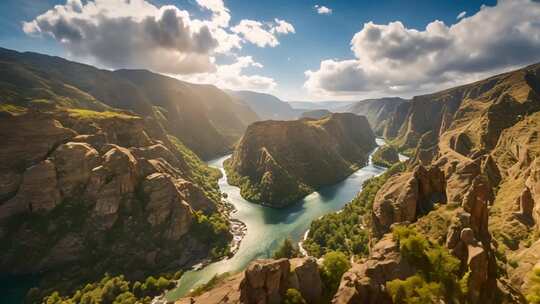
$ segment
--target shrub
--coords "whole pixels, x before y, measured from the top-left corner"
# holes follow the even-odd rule
[[[419,281],[415,278],[407,282],[402,281],[395,283],[394,292],[399,293],[399,298],[404,298],[403,303],[423,303],[425,302],[415,302],[417,298],[422,295],[425,296],[428,291],[436,292],[431,299],[436,299],[443,295],[447,302],[455,302],[461,298],[468,281],[464,282],[460,282],[459,275],[460,261],[449,253],[447,249],[430,242],[423,236],[419,234],[412,228],[403,226],[395,226],[392,231],[394,239],[398,243],[401,255],[413,266],[417,269],[419,278],[426,282],[425,284]],[[408,292],[404,294],[400,289]],[[407,299],[408,295],[411,295],[411,299]],[[432,303],[431,300],[425,303]]]
[[[415,275],[404,280],[397,279],[386,283],[387,289],[395,304],[414,304],[443,303],[442,290],[439,283],[432,282],[428,283],[420,275]]]
[[[332,295],[337,291],[342,276],[350,267],[350,263],[347,257],[344,253],[337,251],[332,251],[324,255],[322,264],[321,278],[323,282],[325,292]]]
[[[532,272],[530,276],[530,280],[529,284],[530,286],[529,291],[527,295],[527,299],[529,303],[534,304],[540,304],[540,267],[535,267]]]
[[[283,303],[286,304],[306,304],[306,302],[299,291],[296,289],[292,289],[292,288],[287,290],[285,295]]]
[[[288,238],[283,241],[283,242],[279,248],[274,252],[273,257],[274,259],[287,258],[292,258],[300,256],[300,254],[299,249],[294,246],[292,242],[289,238]]]

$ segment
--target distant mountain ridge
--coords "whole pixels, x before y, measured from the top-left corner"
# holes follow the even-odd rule
[[[248,124],[259,119],[251,109],[214,86],[193,84],[144,70],[127,70],[111,71],[98,69],[89,65],[69,61],[59,57],[54,57],[30,52],[22,53],[6,49],[0,48],[0,97],[6,102],[27,103],[39,100],[48,100],[65,106],[98,110],[103,110],[111,107],[133,111],[139,115],[155,117],[171,134],[176,136],[203,158],[209,158],[226,153],[235,141],[241,137]]]
[[[263,120],[290,120],[297,119],[302,112],[294,109],[286,102],[273,95],[250,91],[236,91],[228,90],[227,92],[232,96],[237,97],[245,103]]]

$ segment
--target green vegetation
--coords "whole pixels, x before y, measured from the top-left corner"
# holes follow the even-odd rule
[[[216,287],[217,286],[226,279],[232,275],[228,272],[224,272],[226,273],[218,274],[214,275],[208,282],[199,286],[192,291],[189,295],[193,297],[199,296],[200,295]]]
[[[79,119],[107,119],[111,118],[130,119],[136,119],[140,118],[139,116],[131,115],[125,113],[109,111],[104,111],[100,112],[86,109],[68,109],[67,111],[71,117]]]
[[[50,304],[73,304],[77,303],[86,304],[132,304],[139,303],[144,304],[151,303],[152,298],[175,286],[175,281],[169,278],[163,277],[155,278],[151,276],[147,278],[144,282],[137,281],[133,283],[125,279],[123,275],[112,277],[108,274],[98,282],[87,284],[82,288],[77,290],[70,296],[61,296],[59,292],[55,291],[43,299],[43,303]],[[39,301],[39,299],[28,299],[31,301]]]
[[[526,298],[527,298],[528,302],[532,304],[540,304],[540,267],[534,267],[534,268],[531,275],[530,276],[529,282],[530,288],[529,286],[529,291]]]
[[[286,292],[283,303],[286,304],[306,304],[306,302],[299,291],[296,289],[291,288],[286,291]]]
[[[410,304],[431,303],[435,304],[444,302],[440,285],[436,283],[427,283],[420,275],[415,275],[404,280],[394,280],[387,283],[387,287],[388,291],[392,296],[393,303],[398,304]]]
[[[307,250],[310,255],[320,257],[328,252],[338,250],[348,255],[356,255],[365,256],[368,252],[368,233],[364,226],[364,219],[371,209],[376,194],[389,177],[403,171],[406,166],[402,163],[393,166],[387,170],[384,174],[367,180],[362,186],[362,190],[356,198],[345,206],[342,211],[326,215],[312,222],[310,228],[307,239],[303,243],[303,247]]]
[[[291,240],[288,238],[283,241],[283,242],[280,246],[274,253],[272,257],[275,259],[286,258],[292,258],[299,257],[300,255],[299,249],[295,247]]]
[[[188,165],[190,171],[191,181],[197,184],[204,191],[205,195],[218,204],[221,200],[221,195],[218,184],[218,181],[221,176],[221,173],[218,169],[209,167],[192,151],[183,144],[179,139],[172,135],[168,135],[169,140],[173,143],[177,151]]]
[[[227,159],[224,163],[224,168],[227,174],[227,179],[229,184],[234,185],[240,188],[242,197],[249,201],[256,203],[264,203],[268,204],[269,201],[279,201],[282,206],[298,200],[314,191],[314,189],[302,183],[282,169],[273,171],[273,173],[267,171],[258,183],[253,181],[247,176],[241,176],[231,167],[231,159]],[[279,188],[281,191],[276,191],[268,190],[271,188]],[[275,162],[273,165],[279,167]],[[265,199],[264,195],[268,196]]]
[[[11,114],[14,115],[22,114],[26,112],[26,108],[22,107],[17,105],[4,103],[0,103],[0,113],[2,112],[6,112]]]
[[[458,302],[462,299],[468,285],[468,278],[463,279],[460,275],[460,261],[449,253],[447,249],[429,241],[423,236],[416,232],[413,228],[402,226],[398,226],[393,229],[393,234],[394,240],[398,243],[402,257],[410,264],[417,269],[417,274],[404,280],[397,279],[387,283],[387,288],[395,303],[453,303]]]
[[[196,222],[193,229],[193,232],[199,240],[208,244],[211,244],[212,248],[210,253],[212,258],[219,258],[228,254],[230,249],[230,243],[232,236],[229,230],[229,222],[224,216],[219,213],[215,213],[209,216],[206,215],[199,211],[195,212]]]
[[[321,272],[321,277],[323,284],[323,298],[329,299],[335,294],[339,286],[341,279],[343,275],[351,266],[349,261],[346,255],[339,251],[332,251],[327,253],[323,256],[323,260]]]
[[[399,162],[399,157],[398,152],[394,147],[387,145],[380,147],[376,150],[372,156],[372,160],[373,164],[384,167],[390,167],[395,164]]]

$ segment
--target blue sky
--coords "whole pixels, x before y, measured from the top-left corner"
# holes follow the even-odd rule
[[[500,25],[499,32],[528,29],[536,29],[540,21],[536,14],[537,2],[518,0],[534,8],[525,17],[518,7],[508,4],[498,10],[487,10],[479,15],[481,6],[493,7],[497,5],[496,1],[451,0],[445,1],[283,1],[246,1],[233,0],[223,2],[231,18],[227,26],[221,27],[231,34],[235,26],[248,19],[260,22],[265,25],[277,19],[285,21],[294,27],[294,32],[274,35],[279,44],[271,47],[243,41],[240,48],[216,53],[215,48],[205,48],[203,56],[196,57],[201,61],[211,58],[212,63],[207,62],[201,66],[233,64],[240,57],[251,56],[251,61],[259,64],[247,64],[242,69],[224,68],[219,73],[204,71],[198,74],[204,67],[187,67],[183,62],[177,70],[160,70],[160,64],[148,65],[150,69],[191,81],[213,82],[222,87],[236,88],[232,83],[248,87],[237,87],[271,92],[284,99],[292,100],[321,99],[356,99],[386,95],[409,96],[456,83],[455,78],[470,80],[537,60],[538,39],[524,38],[517,42],[507,39],[496,38],[496,33],[485,31],[486,42],[471,49],[471,53],[484,51],[494,47],[498,49],[509,49],[523,45],[528,47],[523,59],[516,61],[511,54],[503,53],[504,62],[496,62],[491,58],[481,58],[475,61],[465,54],[450,50],[451,46],[465,40],[478,41],[476,37],[462,37],[466,32],[477,31],[481,20],[494,16],[492,22]],[[62,56],[108,68],[128,67],[141,68],[137,62],[107,60],[104,54],[97,55],[80,50],[84,47],[90,48],[95,45],[66,43],[52,37],[41,23],[37,34],[22,31],[22,22],[32,20],[57,4],[66,5],[66,0],[3,0],[0,4],[0,46],[23,51],[29,50]],[[391,54],[412,54],[415,60],[425,54],[427,60],[454,56],[456,58],[440,66],[433,63],[421,74],[436,75],[437,80],[426,81],[422,76],[414,75],[415,82],[393,74],[389,69],[408,71],[422,71],[423,65],[412,66],[409,61],[405,63]],[[215,12],[206,8],[194,0],[145,0],[157,8],[170,4],[189,13],[192,19],[210,20]],[[364,24],[371,21],[375,26],[371,28],[383,34],[399,33],[402,46],[394,50],[382,38],[376,43],[359,37],[355,53],[351,49],[351,40],[355,34],[364,30]],[[445,27],[429,32],[425,27],[436,20],[444,22]],[[318,14],[314,5],[325,6],[332,10],[331,14]],[[449,33],[448,29],[467,18],[472,19],[467,23]],[[263,78],[237,80],[232,78],[244,76],[259,75]],[[376,47],[381,48],[380,53],[370,53],[369,59],[362,56]],[[391,29],[387,25],[398,20],[404,26]],[[508,20],[497,22],[496,17],[509,12]],[[433,46],[433,37],[446,41]],[[511,20],[513,15],[524,17],[526,23],[522,20]],[[465,11],[467,17],[457,20],[458,14]],[[221,78],[231,75],[231,81],[226,83]],[[384,87],[372,83],[376,81],[385,83]],[[309,70],[313,72],[309,77],[304,74]],[[145,58],[135,54],[132,58]],[[323,66],[322,61],[332,59]],[[427,55],[422,49],[432,52]],[[210,2],[219,0],[200,0]],[[267,30],[272,31],[269,24]]]

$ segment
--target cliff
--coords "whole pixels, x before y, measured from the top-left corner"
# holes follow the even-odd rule
[[[292,121],[267,121],[255,123],[249,126],[245,134],[240,141],[227,165],[229,181],[241,187],[242,194],[246,199],[269,206],[282,207],[295,201],[318,188],[327,185],[333,184],[349,175],[357,168],[366,163],[368,153],[376,146],[373,134],[366,119],[356,115],[347,113],[345,114],[334,114],[319,120],[307,119]]]
[[[72,286],[83,280],[109,273],[125,273],[130,277],[156,273],[171,268],[183,268],[210,256],[210,250],[225,253],[231,236],[228,231],[217,184],[218,173],[208,168],[176,138],[168,135],[154,119],[141,117],[129,112],[109,111],[103,112],[59,107],[53,104],[44,103],[27,108],[4,105],[0,106],[0,134],[2,141],[0,156],[0,237],[3,254],[0,258],[0,271],[6,274],[27,274],[46,273],[43,281],[46,286],[54,286],[60,282],[48,277],[62,273]],[[208,218],[225,223],[225,230],[213,230]]]
[[[407,104],[408,100],[397,97],[385,97],[387,98],[368,99],[356,102],[348,106],[345,111],[365,116],[368,120],[375,133],[379,135],[383,135],[384,129],[390,117],[396,115],[396,111],[400,111],[403,106]]]

